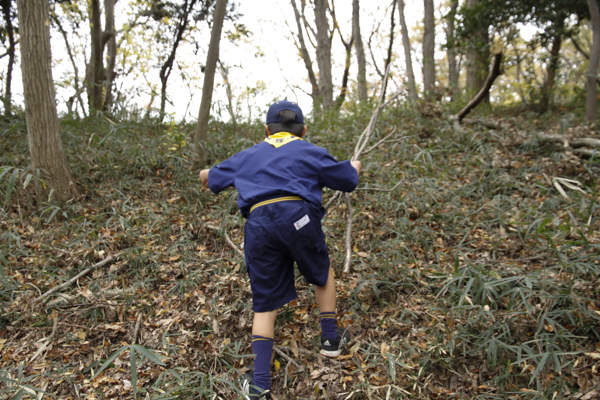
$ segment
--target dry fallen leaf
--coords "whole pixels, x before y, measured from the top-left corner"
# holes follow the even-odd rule
[[[380,352],[381,350],[381,355],[385,356],[389,351],[389,345],[386,344],[388,343],[382,342]]]

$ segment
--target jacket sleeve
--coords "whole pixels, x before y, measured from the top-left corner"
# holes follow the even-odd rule
[[[217,194],[227,188],[235,185],[235,179],[240,166],[242,157],[241,153],[238,153],[218,165],[211,168],[209,174],[208,181],[210,190]]]
[[[322,165],[319,171],[319,175],[318,180],[321,187],[325,186],[334,190],[339,190],[345,192],[351,192],[358,186],[358,175],[357,170],[353,167],[349,161],[338,162],[337,160],[327,153],[322,160]]]

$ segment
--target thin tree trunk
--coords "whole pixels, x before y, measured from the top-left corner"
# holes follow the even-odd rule
[[[431,99],[433,96],[435,89],[435,24],[433,0],[424,0],[424,25],[423,48],[423,75],[425,96]]]
[[[321,105],[319,89],[311,58],[305,43],[301,19],[302,19],[296,5],[295,0],[291,0],[297,25],[298,33],[299,48],[306,68],[308,73],[309,81],[311,84],[311,96],[313,100],[313,112],[318,115]]]
[[[588,0],[588,6],[590,10],[593,39],[587,74],[587,90],[586,111],[586,115],[588,122],[595,123],[597,118],[597,88],[596,84],[598,73],[597,75],[598,64],[600,60],[600,9],[597,0]]]
[[[456,53],[453,47],[455,24],[455,18],[458,6],[458,0],[453,0],[451,3],[449,12],[446,19],[446,32],[447,44],[449,44],[447,51],[448,64],[449,70],[448,75],[449,87],[451,100],[454,100],[454,96],[458,88],[459,71],[456,57]]]
[[[542,89],[539,105],[539,112],[543,113],[548,110],[551,103],[553,89],[555,81],[555,77],[559,66],[559,54],[562,43],[562,35],[559,28],[557,31],[553,39],[550,54],[550,58],[547,69],[547,76]],[[558,24],[562,28],[562,22]]]
[[[237,125],[237,120],[233,103],[233,93],[232,86],[230,82],[228,73],[229,71],[229,67],[227,67],[219,60],[218,65],[219,63],[219,69],[225,84],[227,97],[228,101],[227,109],[230,115],[232,123],[235,129]]]
[[[105,0],[105,31],[104,33],[108,39],[107,54],[107,60],[106,75],[104,85],[105,98],[103,106],[104,111],[110,112],[113,104],[113,93],[112,95],[115,72],[115,66],[117,51],[116,30],[114,24],[114,9],[116,0]]]
[[[12,115],[12,78],[15,56],[15,47],[14,28],[12,24],[12,0],[2,0],[1,4],[6,26],[6,31],[9,41],[9,46],[7,50],[8,57],[9,57],[7,65],[4,98],[3,97],[4,107],[4,114],[6,118],[10,118]]]
[[[52,77],[50,43],[49,18],[49,5],[47,0],[17,0],[18,16],[21,39],[21,63],[23,82],[28,142],[31,160],[31,165],[33,172],[39,170],[43,182],[36,180],[36,188],[41,202],[47,200],[51,190],[54,190],[54,198],[64,202],[76,196],[78,191],[71,174],[70,168],[63,150],[59,129],[59,124],[55,101],[55,91]]]
[[[317,31],[317,63],[319,67],[319,91],[322,97],[322,102],[324,110],[330,110],[334,107],[331,58],[331,40],[329,32],[329,28],[327,18],[327,0],[315,0],[315,20]]]
[[[68,55],[73,67],[74,75],[74,85],[76,92],[74,96],[77,98],[80,104],[84,117],[87,117],[87,113],[85,108],[85,104],[82,99],[81,95],[82,89],[80,86],[79,72],[71,46],[69,42],[67,34],[62,25],[58,17],[54,17],[54,21],[62,35],[64,40]]]
[[[178,47],[182,39],[189,22],[189,15],[197,0],[192,0],[189,2],[186,0],[183,6],[183,14],[178,22],[175,39],[169,56],[161,68],[159,75],[161,82],[161,88],[160,119],[161,123],[163,121],[167,97],[167,84],[170,74],[172,71]]]
[[[91,114],[95,111],[102,110],[103,97],[102,90],[102,82],[104,71],[102,56],[103,51],[101,21],[100,0],[91,0],[90,17],[91,47],[91,58],[88,67],[88,76],[87,80],[88,94],[88,100]]]
[[[340,109],[344,102],[348,91],[348,84],[349,72],[351,64],[351,51],[353,44],[354,38],[351,38],[349,42],[344,41],[338,28],[341,40],[346,50],[345,66],[342,81],[342,85],[340,90],[340,94],[336,100],[336,110]]]
[[[358,69],[357,80],[358,92],[358,99],[362,102],[368,100],[368,95],[366,79],[366,61],[363,42],[361,37],[359,17],[360,13],[359,0],[353,0],[352,31],[355,46]]]
[[[206,146],[208,142],[208,127],[214,82],[217,61],[219,57],[219,49],[221,33],[226,12],[227,0],[217,0],[214,11],[213,18],[213,23],[205,69],[205,74],[198,120],[194,136],[195,151],[192,169],[197,170],[203,167],[207,164]]]
[[[392,8],[390,26],[390,38],[388,48],[387,56],[384,67],[384,71],[388,71],[388,67],[391,62],[392,58],[392,54],[394,38],[395,18],[396,1],[393,1]],[[385,84],[382,88],[383,91],[382,98],[386,99],[385,98],[387,87]]]
[[[412,61],[410,40],[406,23],[405,19],[404,10],[405,5],[403,0],[397,0],[401,27],[402,33],[402,39],[405,55],[406,68],[407,82],[408,80],[409,97],[411,101],[418,101],[418,95],[416,87],[415,79],[412,66]]]

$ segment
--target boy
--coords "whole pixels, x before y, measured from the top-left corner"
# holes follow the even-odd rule
[[[320,221],[326,211],[322,206],[322,187],[349,192],[356,188],[361,167],[360,161],[336,161],[326,150],[301,139],[307,130],[301,110],[297,104],[283,99],[271,105],[268,111],[265,126],[267,138],[262,142],[229,158],[213,168],[200,171],[201,182],[217,194],[229,186],[235,186],[239,192],[238,205],[242,214],[246,218],[244,246],[247,270],[250,278],[254,314],[252,330],[252,346],[255,359],[253,371],[244,375],[242,386],[246,399],[270,399],[270,364],[273,348],[275,319],[279,308],[297,298],[294,282],[294,261],[308,282],[315,285],[316,298],[321,315],[321,354],[330,357],[338,357],[343,347],[350,339],[349,332],[337,327],[335,282]]]

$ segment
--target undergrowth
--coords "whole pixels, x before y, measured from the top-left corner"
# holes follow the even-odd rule
[[[272,368],[274,393],[279,398],[348,398],[565,399],[593,391],[599,379],[597,359],[600,355],[600,252],[599,159],[579,159],[555,147],[536,143],[526,135],[544,129],[567,135],[579,132],[580,120],[567,112],[536,121],[517,114],[504,119],[504,129],[490,130],[474,125],[457,132],[444,117],[399,105],[381,114],[371,144],[392,133],[388,141],[364,155],[360,187],[353,195],[352,272],[343,274],[346,213],[344,204],[333,204],[323,222],[338,283],[338,320],[352,332],[353,341],[339,361],[322,360],[315,355],[320,326],[312,288],[298,276],[299,299],[281,310],[276,326],[276,351]],[[0,393],[8,398],[34,397],[43,392],[54,398],[237,398],[239,373],[250,365],[251,298],[243,260],[226,239],[239,248],[243,240],[243,221],[237,209],[235,190],[216,196],[200,186],[196,171],[192,171],[189,139],[196,127],[186,124],[157,125],[151,121],[99,117],[91,120],[61,120],[62,139],[82,196],[64,205],[35,197],[32,183],[40,179],[38,172],[29,170],[24,120],[18,118],[1,126],[0,157]],[[326,148],[339,159],[347,159],[370,117],[370,111],[356,109],[352,114],[310,122],[307,140]],[[263,139],[264,129],[260,123],[232,126],[212,120],[208,148],[211,166]],[[36,298],[111,255],[115,260],[38,302]],[[567,188],[567,199],[556,190],[556,177],[580,182],[579,190]],[[325,202],[334,193],[324,190]]]

